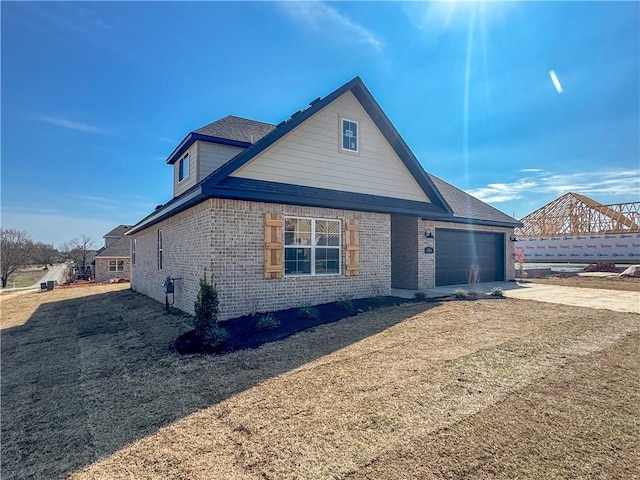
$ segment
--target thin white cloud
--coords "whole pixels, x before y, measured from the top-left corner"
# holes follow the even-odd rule
[[[72,120],[35,113],[29,116],[30,119],[41,122],[46,123],[63,128],[79,131],[92,134],[107,134],[112,133],[110,130],[85,123]]]
[[[526,169],[522,169],[521,172],[530,172],[532,173],[541,172],[545,171],[543,169],[535,168],[524,168]]]
[[[334,36],[341,32],[343,34],[354,35],[359,42],[370,46],[377,50],[381,50],[383,43],[381,39],[372,31],[356,23],[346,16],[341,13],[332,6],[322,1],[293,1],[289,2],[281,2],[280,4],[285,12],[297,21],[303,23],[314,30],[324,34]]]
[[[530,194],[551,194],[559,196],[568,192],[580,193],[586,195],[627,196],[640,193],[640,170],[613,170],[607,171],[564,174],[541,174],[532,178],[525,178],[506,183],[491,183],[486,186],[468,190],[468,193],[488,203],[498,203],[521,199]],[[532,172],[530,168],[528,173],[539,173],[543,172]]]
[[[527,180],[520,180],[510,183],[495,183],[489,184],[485,187],[469,190],[468,193],[477,198],[483,201],[491,203],[496,203],[505,202],[522,198],[522,193],[536,186],[536,182]]]

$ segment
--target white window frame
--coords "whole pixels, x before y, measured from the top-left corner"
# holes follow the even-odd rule
[[[311,245],[286,245],[286,233],[285,228],[283,225],[283,269],[285,277],[309,277],[338,276],[342,275],[343,257],[343,222],[341,219],[331,218],[309,217],[289,216],[285,216],[283,224],[286,225],[286,219],[301,220],[311,220]],[[309,274],[286,274],[286,252],[287,248],[309,248],[311,251],[311,270]],[[338,240],[338,246],[334,246],[316,245],[316,221],[327,221],[338,222],[339,226],[338,231],[339,235]],[[333,249],[338,250],[338,271],[335,273],[316,273],[316,249]]]
[[[123,272],[124,270],[125,265],[124,264],[124,260],[109,260],[109,266],[108,268],[109,272]],[[112,269],[112,265],[113,263],[113,267]]]
[[[163,267],[163,231],[159,228],[157,235],[157,269],[162,271]]]
[[[189,177],[190,171],[189,153],[185,154],[178,162],[178,183],[183,181]],[[184,171],[185,167],[186,163],[186,175]]]
[[[355,154],[359,153],[359,149],[360,131],[359,122],[355,120],[352,120],[344,117],[340,117],[340,130],[339,134],[340,140],[340,151]],[[354,150],[350,148],[344,148],[344,133],[343,135],[344,127],[344,122],[349,122],[355,124],[356,128],[356,149]]]

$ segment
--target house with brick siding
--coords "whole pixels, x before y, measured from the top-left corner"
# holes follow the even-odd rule
[[[126,231],[131,243],[131,288],[164,303],[166,277],[174,279],[174,306],[192,314],[201,276],[205,270],[214,277],[220,300],[220,316],[222,320],[258,311],[269,311],[335,301],[342,298],[360,298],[390,293],[391,289],[424,290],[440,285],[465,283],[468,265],[479,265],[481,282],[514,279],[512,229],[520,225],[516,220],[425,171],[359,76],[323,97],[319,97],[278,125],[229,116],[189,133],[166,159],[173,169],[173,198]]]
[[[130,274],[130,250],[131,240],[124,235],[132,225],[120,225],[115,228],[103,236],[105,244],[96,254],[94,261],[95,263],[94,267],[95,279],[96,282],[103,282],[114,279],[129,278]]]

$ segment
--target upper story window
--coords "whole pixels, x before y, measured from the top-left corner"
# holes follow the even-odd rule
[[[358,122],[351,120],[346,119],[342,118],[341,121],[341,137],[342,139],[341,148],[343,151],[356,152],[356,154],[359,150],[358,135]]]
[[[187,153],[183,158],[179,160],[178,167],[178,182],[182,181],[184,179],[189,176],[189,156]]]
[[[341,268],[341,220],[334,220],[286,217],[284,223],[284,247],[285,275],[333,275],[340,274]]]

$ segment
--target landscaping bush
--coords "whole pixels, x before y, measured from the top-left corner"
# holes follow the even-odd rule
[[[207,279],[205,270],[203,276],[200,280],[200,288],[194,305],[195,309],[194,326],[196,335],[204,346],[210,349],[214,349],[222,345],[228,340],[229,336],[228,332],[223,328],[218,325],[219,303],[217,291],[212,277],[210,283]]]
[[[425,292],[415,292],[414,297],[417,301],[425,301],[427,297]]]
[[[459,288],[453,292],[453,297],[459,299],[464,299],[468,297],[470,295],[469,294],[466,290]]]
[[[489,293],[489,294],[494,297],[503,298],[504,296],[503,290],[499,287],[493,287]]]
[[[280,325],[280,321],[271,313],[266,314],[262,315],[256,324],[256,330],[272,330],[276,328]]]

